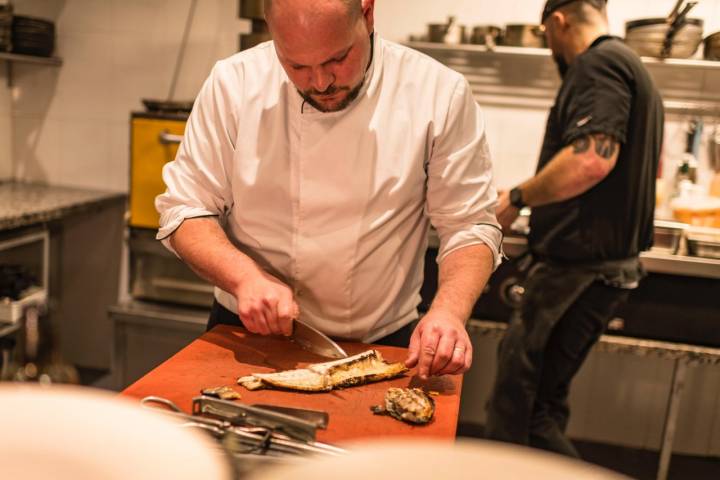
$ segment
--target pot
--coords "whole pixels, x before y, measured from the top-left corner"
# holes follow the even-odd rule
[[[546,48],[546,42],[544,32],[541,25],[529,24],[509,24],[506,27],[502,43],[502,45],[519,47],[542,48]]]
[[[673,30],[664,18],[647,18],[627,22],[625,42],[641,56],[680,58],[689,58],[694,54],[702,41],[703,20],[695,18],[685,19],[683,25]]]
[[[699,19],[687,19],[688,12],[699,2],[693,1],[678,0],[672,12],[665,18],[650,18],[631,21],[626,23],[626,43],[641,56],[684,58],[691,57],[696,51],[702,40],[703,21]]]
[[[489,47],[493,47],[499,43],[501,43],[502,37],[502,29],[499,27],[491,25],[483,25],[474,27],[470,36],[469,37],[469,44],[486,45]]]
[[[704,58],[707,60],[711,60],[720,61],[720,32],[715,32],[707,37],[704,42]]]
[[[446,23],[438,24],[428,24],[428,33],[427,40],[430,42],[450,44],[460,44],[466,42],[466,26],[457,24],[454,17],[450,16]]]

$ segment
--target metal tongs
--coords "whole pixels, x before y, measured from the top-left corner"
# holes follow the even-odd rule
[[[680,29],[687,23],[686,18],[690,10],[694,8],[698,3],[698,1],[689,1],[685,4],[685,0],[677,0],[677,3],[667,19],[667,23],[669,27],[664,41],[661,55],[664,59],[670,55],[674,38]]]
[[[292,438],[305,442],[311,442],[315,440],[317,427],[314,423],[289,415],[244,404],[214,398],[206,396],[193,397],[192,412],[194,416],[206,414],[229,422],[234,426],[246,426],[266,428],[276,432],[282,433]]]
[[[339,455],[346,452],[342,448],[314,441],[314,427],[310,438],[307,425],[300,426],[297,422],[310,423],[299,419],[290,418],[290,423],[285,423],[287,415],[264,411],[259,412],[260,408],[237,404],[204,396],[193,398],[193,415],[186,414],[170,400],[155,396],[150,396],[142,399],[140,403],[148,408],[158,409],[148,405],[153,403],[162,405],[168,408],[160,411],[184,421],[182,426],[198,428],[208,432],[220,442],[226,450],[236,456],[257,453],[276,456],[290,454],[298,455],[309,454],[320,454]],[[215,418],[204,417],[204,413]]]

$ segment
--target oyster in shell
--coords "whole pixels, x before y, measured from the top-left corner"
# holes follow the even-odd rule
[[[401,375],[408,371],[403,363],[387,363],[379,352],[375,350],[370,350],[344,359],[324,363],[312,364],[302,369],[291,370],[272,373],[257,373],[239,378],[238,383],[250,390],[255,390],[268,387],[312,392],[329,391],[335,388],[343,388],[393,378]]]
[[[422,390],[418,388],[389,388],[385,395],[384,405],[371,406],[371,411],[376,414],[381,415],[389,415],[397,419],[408,423],[417,424],[427,424],[433,417],[435,408],[433,399]]]

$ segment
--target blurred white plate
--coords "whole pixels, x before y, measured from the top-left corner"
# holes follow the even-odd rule
[[[441,479],[464,480],[529,480],[629,480],[623,476],[590,464],[542,451],[498,442],[461,440],[455,443],[426,441],[394,440],[343,446],[351,451],[347,456],[310,460],[302,464],[258,471],[250,480],[277,480],[300,479],[325,480],[390,480],[436,480]]]
[[[119,397],[113,393],[82,387],[58,386],[47,387],[7,383],[0,386],[0,477],[30,479],[131,479],[135,480],[182,479],[231,479],[231,470],[225,458],[211,439],[200,432],[183,429],[172,419],[140,407],[138,403]]]

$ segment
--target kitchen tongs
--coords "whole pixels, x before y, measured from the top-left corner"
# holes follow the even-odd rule
[[[206,415],[224,420],[235,426],[263,427],[270,430],[304,442],[313,442],[316,437],[317,424],[293,416],[240,403],[227,401],[206,396],[193,397],[192,406],[192,415]]]
[[[215,419],[208,416],[186,414],[173,402],[165,398],[154,396],[147,396],[140,401],[145,408],[156,409],[164,414],[169,415],[181,421],[183,427],[197,428],[209,433],[219,441],[224,449],[237,458],[256,453],[273,455],[295,454],[293,455],[314,454],[339,455],[345,453],[344,449],[315,441],[306,441],[291,437],[286,433],[266,427],[258,427],[245,424],[236,427],[240,417],[222,406],[218,407],[218,403],[223,404],[228,402],[207,397],[198,397],[194,399],[193,409],[208,405],[207,400],[213,400],[215,408],[209,410],[222,412]],[[150,407],[151,404],[161,405],[166,408]],[[225,418],[231,418],[234,423]]]

